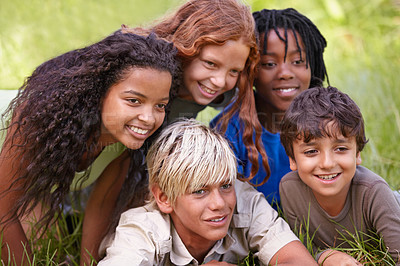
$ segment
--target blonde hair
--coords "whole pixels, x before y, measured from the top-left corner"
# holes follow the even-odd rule
[[[149,177],[149,188],[157,184],[166,195],[173,207],[178,196],[185,194],[187,192],[194,192],[206,186],[217,184],[224,182],[233,182],[236,178],[237,174],[236,159],[226,139],[214,130],[193,119],[182,119],[170,125],[164,129],[151,147],[146,158],[147,162]],[[151,201],[155,201],[151,195]]]

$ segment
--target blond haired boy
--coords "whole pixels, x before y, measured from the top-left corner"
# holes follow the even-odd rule
[[[261,265],[288,263],[294,265],[310,265],[317,264],[286,223],[268,203],[262,194],[258,192],[250,185],[237,180],[236,159],[224,137],[218,133],[194,120],[183,120],[175,123],[164,129],[149,151],[147,158],[151,196],[150,202],[145,206],[129,210],[122,215],[114,237],[107,249],[107,255],[98,265],[197,265],[201,264],[216,265],[236,264],[252,252]]]

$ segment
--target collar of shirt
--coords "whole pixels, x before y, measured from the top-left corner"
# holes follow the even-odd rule
[[[172,244],[172,249],[170,253],[170,258],[171,262],[175,265],[199,265],[198,261],[191,255],[183,243],[181,239],[175,229],[171,222]],[[204,263],[208,262],[212,260],[218,260],[222,255],[226,253],[235,242],[234,238],[231,235],[231,230],[228,230],[228,234],[222,239],[217,241],[216,243],[208,253],[204,259]]]

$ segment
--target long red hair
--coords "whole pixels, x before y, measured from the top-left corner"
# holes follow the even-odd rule
[[[244,68],[239,77],[237,82],[238,96],[231,109],[224,114],[219,121],[219,128],[224,132],[226,131],[229,119],[238,111],[244,135],[243,133],[243,141],[247,148],[250,160],[252,164],[251,175],[245,180],[251,180],[258,171],[258,154],[262,154],[262,162],[265,168],[267,175],[261,184],[266,182],[270,174],[270,170],[266,153],[263,145],[261,139],[262,128],[257,117],[253,89],[253,84],[259,59],[259,53],[256,40],[255,29],[255,23],[251,12],[250,7],[236,0],[189,0],[180,7],[173,13],[157,22],[154,26],[150,27],[148,30],[156,33],[158,36],[174,43],[178,50],[178,55],[186,62],[193,60],[200,52],[203,47],[210,44],[219,45],[223,45],[229,40],[241,40],[246,45],[250,46],[250,52]],[[255,141],[252,139],[255,133]]]

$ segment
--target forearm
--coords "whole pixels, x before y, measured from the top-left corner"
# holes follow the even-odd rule
[[[31,251],[26,234],[20,220],[17,216],[14,208],[16,201],[20,199],[21,193],[18,189],[12,190],[19,185],[17,182],[13,188],[9,189],[9,184],[15,181],[11,178],[14,174],[14,170],[7,166],[12,164],[7,160],[5,164],[2,157],[0,156],[0,161],[3,161],[0,165],[0,173],[3,173],[0,177],[0,227],[2,244],[1,259],[8,266],[8,262],[12,262],[11,265],[28,265],[28,258],[31,258]]]
[[[85,214],[83,225],[82,233],[81,250],[81,265],[91,265],[92,258],[97,261],[101,258],[100,257],[98,251],[101,242],[104,237],[109,225],[109,219],[99,219],[100,214],[93,211],[90,212]],[[101,211],[102,215],[106,215],[106,211]],[[111,212],[107,215],[111,217]]]
[[[7,266],[10,262],[10,265],[30,265],[29,261],[31,261],[32,253],[30,249],[27,238],[19,220],[6,225],[4,228],[2,225],[2,242],[1,259]]]
[[[105,236],[112,219],[112,214],[127,173],[129,164],[129,159],[124,153],[111,163],[110,163],[96,182],[90,197],[86,208],[82,232],[81,251],[81,265],[90,265],[91,258],[95,259],[97,262],[100,258],[98,251],[101,241]]]
[[[96,184],[86,207],[82,231],[81,252],[81,265],[91,265],[90,263],[92,259],[99,260],[100,256],[98,252],[101,241],[105,237],[111,221],[111,217],[119,194],[116,190],[114,193],[101,193],[101,188]]]
[[[268,264],[275,265],[295,265],[297,266],[302,265],[306,266],[313,265],[317,265],[316,262],[308,251],[300,241],[292,241],[280,249],[272,258]]]

